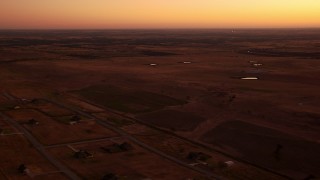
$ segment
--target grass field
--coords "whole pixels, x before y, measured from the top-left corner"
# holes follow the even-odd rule
[[[160,111],[144,114],[137,117],[148,123],[154,124],[154,125],[158,126],[172,130],[183,131],[192,131],[195,127],[196,129],[197,125],[206,120],[203,118],[195,114],[188,112],[184,112],[173,110],[162,110]]]
[[[319,165],[317,165],[320,158],[320,144],[314,142],[310,142],[303,139],[292,136],[272,129],[247,123],[240,121],[230,121],[220,125],[203,136],[202,140],[208,143],[211,143],[226,151],[233,150],[240,154],[240,156],[250,161],[278,171],[282,171],[284,173],[289,173],[296,174],[296,176],[302,178],[308,174],[313,174],[320,171]],[[279,153],[275,153],[278,145],[282,147]]]
[[[153,111],[168,106],[172,106],[181,105],[187,102],[180,100],[172,98],[167,96],[149,92],[133,90],[128,90],[115,87],[100,85],[92,86],[82,89],[76,93],[94,102],[109,108],[117,110],[117,111],[135,113],[139,113]]]

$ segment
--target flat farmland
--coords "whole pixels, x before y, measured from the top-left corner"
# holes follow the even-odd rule
[[[65,164],[82,177],[99,179],[106,173],[114,173],[132,178],[175,179],[182,177],[201,177],[192,168],[186,169],[178,161],[166,161],[165,155],[181,160],[191,151],[200,151],[212,156],[209,167],[203,164],[196,167],[233,179],[274,179],[281,178],[294,179],[319,178],[318,158],[320,131],[320,63],[319,59],[320,45],[320,29],[223,29],[211,30],[155,30],[45,31],[12,31],[0,32],[0,82],[1,86],[0,111],[11,117],[34,136]],[[117,154],[107,154],[100,149],[100,145],[111,143],[104,138],[119,136],[140,144],[134,151]],[[76,159],[72,156],[73,152],[67,145],[71,145],[78,149],[87,149],[95,155],[92,159]],[[219,168],[227,161],[233,161],[234,165],[228,168]],[[29,123],[30,118],[38,121],[40,125],[33,125]],[[69,125],[72,119],[80,119],[78,124]],[[0,126],[10,129],[4,122]],[[154,148],[151,155],[150,147]]]
[[[103,86],[94,86],[83,89],[76,93],[83,97],[109,108],[124,112],[135,113],[139,113],[144,112],[153,111],[157,109],[160,109],[166,106],[172,106],[182,104],[186,102],[166,96],[159,94],[148,92],[139,91],[133,90],[129,90],[117,87],[107,86],[101,85]]]
[[[172,110],[161,110],[163,111],[159,111],[141,115],[136,117],[146,122],[161,127],[174,130],[183,131],[191,131],[197,127],[197,125],[204,121],[205,121],[205,119],[192,113],[188,112],[183,112]]]
[[[0,135],[6,135],[15,133],[19,133],[18,130],[17,130],[4,121],[0,118]]]
[[[228,151],[234,151],[244,158],[257,163],[262,164],[267,167],[290,174],[295,174],[295,176],[303,178],[309,174],[319,172],[319,168],[316,164],[318,163],[320,147],[319,143],[309,142],[302,139],[267,128],[239,121],[231,121],[220,125],[203,136],[203,141],[213,144]],[[249,147],[241,142],[246,142],[252,144],[254,147]],[[280,146],[281,151],[277,151]],[[294,164],[298,161],[302,163]]]
[[[28,104],[27,107],[35,108],[47,114],[47,115],[52,117],[67,116],[73,115],[74,114],[70,111],[66,109],[60,107],[49,102],[47,102],[43,100],[36,100],[36,102],[34,103]]]
[[[117,136],[117,134],[105,128],[100,126],[93,121],[82,121],[74,125],[65,124],[58,121],[39,112],[32,109],[23,109],[19,110],[5,112],[14,119],[19,122],[33,134],[38,140],[44,144],[48,145],[78,141],[109,137]],[[39,125],[33,125],[28,123],[29,119],[34,119],[39,122]]]
[[[197,166],[202,168],[207,169],[217,174],[221,177],[225,177],[229,179],[259,179],[264,180],[275,179],[286,179],[272,174],[269,172],[265,172],[253,166],[247,166],[246,164],[234,160],[230,157],[228,157],[217,152],[208,151],[193,144],[172,136],[160,134],[155,134],[153,135],[136,135],[137,138],[164,152],[180,159],[186,162],[191,165]],[[189,159],[190,153],[203,153],[210,156],[207,160],[201,161]],[[227,167],[223,166],[223,162],[228,162],[226,161],[231,161],[235,164],[231,167]]]
[[[4,96],[0,96],[0,102],[3,103],[7,101],[7,100]],[[1,89],[0,88],[0,90],[1,90]]]
[[[66,101],[73,105],[77,107],[80,107],[83,111],[93,113],[99,113],[104,112],[104,109],[101,108],[86,102],[75,98],[70,97],[66,97],[65,101]]]
[[[93,179],[99,179],[108,173],[113,173],[125,179],[139,179],[143,178],[162,179],[175,179],[198,178],[203,177],[199,174],[182,167],[178,166],[151,153],[140,148],[139,146],[133,145],[134,149],[126,152],[112,153],[108,153],[101,149],[101,147],[107,147],[115,142],[108,142],[94,143],[72,146],[75,149],[80,149],[85,150],[93,154],[93,158],[83,159],[76,159],[73,155],[74,152],[68,147],[52,148],[49,151],[59,159],[65,163],[84,178]],[[118,143],[125,142],[120,140],[119,139]]]
[[[18,167],[22,164],[24,164],[30,169],[31,175],[35,176],[35,179],[42,179],[37,177],[38,176],[46,177],[46,174],[57,171],[57,169],[50,164],[50,162],[45,159],[39,154],[37,150],[33,148],[31,144],[21,135],[13,135],[9,136],[0,136],[1,141],[0,142],[0,147],[2,152],[0,157],[0,166],[1,174],[6,177],[10,177],[10,179],[28,179],[25,174],[24,176],[18,172]],[[63,180],[63,176],[53,175],[51,176],[56,177],[61,177]],[[49,176],[48,179],[54,179]]]

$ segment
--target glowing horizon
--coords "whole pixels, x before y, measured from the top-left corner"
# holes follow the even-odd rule
[[[0,29],[26,29],[30,28],[35,29],[111,29],[162,28],[299,28],[320,27],[320,1],[316,0],[270,0],[266,1],[246,0],[231,0],[227,1],[219,0],[176,0],[173,2],[164,2],[164,0],[119,0],[115,1],[99,0],[4,0],[0,2]]]

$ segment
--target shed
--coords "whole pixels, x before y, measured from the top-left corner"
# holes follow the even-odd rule
[[[28,124],[33,126],[38,125],[39,125],[39,121],[38,121],[34,119],[30,119],[28,122]]]
[[[94,156],[92,154],[85,150],[80,150],[74,153],[74,157],[76,157],[78,159],[92,158]]]

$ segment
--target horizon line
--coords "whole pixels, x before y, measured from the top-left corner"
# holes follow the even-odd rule
[[[69,30],[72,31],[93,30],[91,31],[116,30],[294,30],[313,29],[320,29],[320,27],[242,27],[238,28],[224,27],[219,27],[217,28],[0,28],[0,31],[38,31],[36,30],[44,31],[48,31],[55,30],[59,31],[60,30],[65,31]]]

